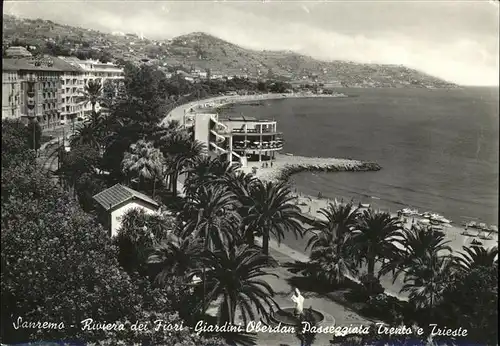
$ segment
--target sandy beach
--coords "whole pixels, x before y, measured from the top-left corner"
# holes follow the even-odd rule
[[[326,167],[336,168],[328,170],[336,171],[376,170],[375,167],[365,167],[362,169],[357,169],[368,163],[356,160],[337,158],[317,158],[288,155],[279,154],[271,167],[269,163],[266,167],[261,163],[255,162],[242,169],[246,173],[254,172],[259,179],[266,180],[275,180],[283,178],[283,172],[288,170],[289,167],[308,166],[311,168],[317,165],[318,170],[325,170]],[[184,105],[177,107],[171,111],[163,121],[163,123],[173,120],[178,120],[182,125],[184,114],[193,110],[194,112],[221,107],[229,104],[276,99],[301,98],[345,97],[345,95],[319,95],[300,93],[293,94],[272,94],[250,95],[221,96],[212,98],[194,101]],[[488,240],[477,238],[478,231],[473,229],[467,231],[474,236],[468,236],[461,234],[466,230],[461,226],[451,224],[450,227],[444,228],[444,232],[451,248],[455,251],[462,251],[462,246],[471,246],[474,239],[479,241],[486,247],[498,246],[498,233],[491,233],[492,239]],[[331,200],[321,199],[311,196],[300,195],[297,200],[303,212],[311,216],[320,218],[322,215],[317,213],[321,208],[325,208]],[[289,171],[287,175],[294,174]],[[411,218],[407,221],[411,224]],[[376,205],[372,206],[376,209]],[[391,211],[395,215],[395,211]]]
[[[195,112],[210,108],[217,108],[232,104],[246,102],[281,99],[300,98],[332,98],[347,97],[346,95],[342,94],[331,95],[323,94],[318,95],[310,93],[293,93],[283,94],[267,93],[269,94],[248,95],[220,96],[204,99],[194,101],[177,107],[168,113],[162,123],[166,123],[172,120],[179,121],[182,125],[184,114],[192,110]]]

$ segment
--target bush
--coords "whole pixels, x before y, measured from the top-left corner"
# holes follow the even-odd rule
[[[372,275],[368,274],[363,274],[360,279],[361,283],[366,290],[366,293],[370,296],[375,296],[384,293],[384,289],[382,285],[380,284],[380,280],[376,277]]]
[[[90,344],[109,345],[222,345],[218,340],[206,340],[194,334],[187,328],[177,332],[132,332],[128,326],[135,321],[148,322],[159,319],[180,324],[181,320],[166,293],[161,290],[152,288],[148,280],[129,275],[120,268],[117,259],[118,251],[105,231],[99,226],[94,218],[83,212],[69,194],[51,182],[51,178],[20,152],[16,154],[2,152],[2,157],[8,157],[17,165],[6,165],[2,161],[2,205],[1,216],[2,224],[1,243],[1,342],[12,343],[33,341],[70,339]],[[124,331],[82,330],[80,321],[90,318],[99,323],[122,322],[126,327]],[[64,324],[64,329],[49,329],[13,328],[19,317],[28,322],[44,321]],[[9,148],[18,148],[21,144],[16,141],[17,136],[10,136],[11,143],[6,143]]]
[[[366,307],[363,309],[363,313],[373,317],[379,318],[384,321],[388,323],[397,323],[403,320],[405,303],[394,297],[382,293],[375,296],[372,296],[368,299]]]

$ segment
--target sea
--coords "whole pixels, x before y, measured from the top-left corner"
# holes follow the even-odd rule
[[[470,221],[498,225],[499,137],[499,101],[498,88],[477,87],[460,89],[360,89],[344,88],[337,90],[349,97],[343,98],[315,98],[267,100],[258,103],[236,104],[221,110],[227,115],[244,115],[264,119],[274,119],[278,121],[278,130],[283,132],[285,143],[283,152],[299,156],[349,158],[377,162],[383,167],[378,172],[300,173],[293,176],[291,180],[299,192],[313,196],[321,195],[327,198],[371,204],[376,209],[394,212],[404,207],[417,208],[420,212],[429,211],[438,213],[458,224]]]

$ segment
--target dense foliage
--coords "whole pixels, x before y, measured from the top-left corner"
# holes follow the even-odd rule
[[[172,333],[152,332],[142,333],[130,331],[130,324],[136,321],[151,322],[158,319],[181,324],[180,319],[165,291],[152,287],[149,281],[135,275],[130,276],[119,266],[118,251],[107,234],[97,223],[93,217],[83,212],[72,197],[53,183],[48,175],[25,154],[28,144],[13,135],[20,132],[13,124],[2,123],[2,142],[10,151],[2,151],[2,248],[1,257],[2,271],[1,275],[2,311],[2,341],[11,343],[32,340],[78,339],[88,342],[131,345],[136,343],[194,345],[206,345],[212,341],[203,340],[186,330]],[[89,317],[98,322],[120,322],[126,325],[125,331],[82,330],[80,322]],[[64,324],[64,329],[14,328],[13,323],[17,323],[19,317],[29,322],[44,321]]]

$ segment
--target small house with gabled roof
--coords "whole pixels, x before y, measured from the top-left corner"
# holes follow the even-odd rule
[[[100,217],[102,224],[109,230],[111,238],[112,237],[116,236],[119,228],[120,228],[122,219],[125,214],[132,209],[141,209],[148,213],[152,214],[158,212],[160,207],[159,203],[154,200],[150,197],[121,184],[117,184],[93,196],[93,198],[100,206]]]

